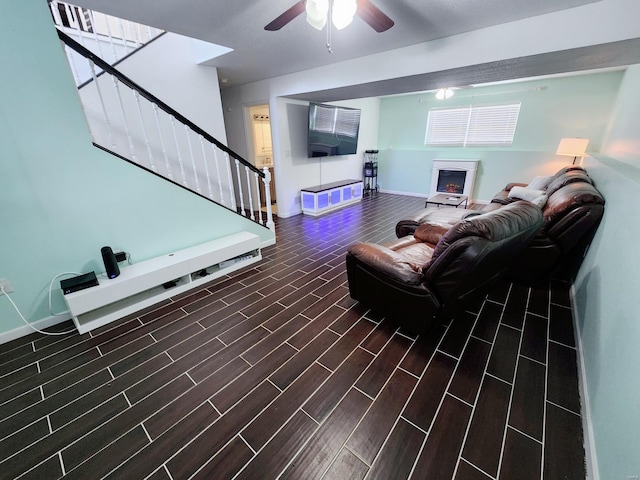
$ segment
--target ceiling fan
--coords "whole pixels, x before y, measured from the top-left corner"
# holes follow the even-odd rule
[[[308,23],[319,30],[323,28],[327,22],[328,16],[332,17],[333,26],[339,30],[347,26],[356,14],[372,27],[375,31],[380,33],[386,31],[394,25],[394,21],[368,0],[300,0],[263,28],[268,31],[277,31],[306,11]]]

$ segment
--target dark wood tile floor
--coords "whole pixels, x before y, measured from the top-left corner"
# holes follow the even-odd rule
[[[425,200],[379,193],[364,199],[362,203],[316,218],[301,215],[277,221],[277,245],[265,249],[262,263],[88,334],[46,338],[37,333],[0,346],[0,479],[110,478],[125,479],[362,479],[576,479],[585,477],[575,346],[567,285],[558,282],[536,289],[502,283],[482,303],[417,339],[403,334],[390,323],[349,298],[343,257],[349,244],[359,240],[380,242],[394,238],[393,227],[402,214],[421,208]]]

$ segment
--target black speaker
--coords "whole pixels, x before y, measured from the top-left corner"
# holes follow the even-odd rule
[[[108,246],[106,246],[101,249],[101,252],[107,275],[111,279],[116,278],[120,273],[119,267],[116,259],[111,248]]]

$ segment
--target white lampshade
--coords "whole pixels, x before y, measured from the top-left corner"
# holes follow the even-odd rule
[[[329,8],[329,0],[307,0],[306,5],[307,21],[310,25],[319,30],[322,30],[326,24],[327,20],[327,16]]]
[[[582,138],[563,138],[560,143],[557,149],[556,154],[566,156],[580,157],[584,156],[589,140]]]
[[[332,10],[332,20],[333,24],[338,31],[348,26],[352,22],[357,10],[357,0],[334,0]]]

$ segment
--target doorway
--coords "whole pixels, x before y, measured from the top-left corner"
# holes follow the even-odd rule
[[[266,103],[265,105],[257,105],[249,107],[249,114],[251,129],[252,159],[255,167],[261,170],[266,167],[269,171],[271,175],[271,181],[269,190],[273,214],[277,214],[277,210],[273,153],[269,107]],[[266,195],[264,189],[264,185],[260,181],[261,195],[261,210],[266,211]]]

